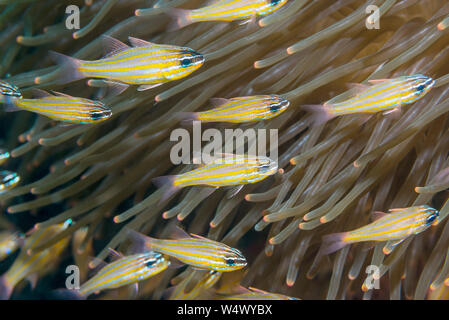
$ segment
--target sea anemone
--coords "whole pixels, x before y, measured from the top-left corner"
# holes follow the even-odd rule
[[[0,136],[11,157],[2,167],[20,174],[22,184],[0,195],[0,226],[25,231],[42,228],[71,219],[76,223],[32,251],[44,250],[67,236],[74,238],[53,276],[40,280],[36,289],[42,294],[64,286],[64,271],[67,265],[78,264],[85,280],[89,268],[82,262],[89,253],[97,257],[90,266],[107,257],[109,248],[121,251],[128,245],[127,228],[157,237],[165,236],[169,226],[176,221],[189,231],[240,249],[248,260],[248,267],[232,279],[223,276],[215,288],[232,282],[303,299],[447,299],[449,290],[449,211],[447,170],[448,166],[449,59],[449,4],[436,0],[388,0],[290,1],[277,12],[242,26],[234,22],[211,22],[197,23],[175,31],[168,31],[173,7],[198,8],[206,1],[190,0],[158,1],[154,8],[148,8],[149,1],[138,0],[76,1],[26,1],[0,0],[0,78],[19,87],[26,97],[32,87],[59,91],[87,98],[98,98],[102,90],[87,86],[85,80],[62,85],[57,82],[59,69],[49,58],[49,49],[82,59],[93,60],[102,57],[101,35],[105,34],[125,42],[131,36],[153,42],[190,47],[205,55],[205,65],[188,77],[140,93],[134,86],[117,96],[107,95],[101,100],[112,109],[113,116],[107,121],[91,125],[62,125],[28,112],[0,114]],[[246,185],[231,198],[227,189],[211,190],[200,186],[188,188],[161,202],[163,192],[152,184],[152,178],[191,170],[195,165],[175,165],[170,161],[171,131],[181,127],[176,113],[205,110],[211,97],[229,98],[256,94],[276,94],[290,101],[290,107],[276,118],[254,124],[253,129],[278,129],[278,164],[282,171],[258,183]],[[435,87],[420,100],[403,108],[399,115],[342,116],[317,126],[310,126],[310,114],[301,106],[322,103],[338,96],[344,98],[348,93],[347,84],[420,73],[436,79]],[[427,204],[440,211],[440,222],[423,233],[408,238],[386,256],[382,250],[384,243],[371,246],[351,245],[329,256],[318,255],[323,235],[354,229],[370,222],[370,212]],[[160,299],[167,288],[181,282],[191,289],[207,272],[188,269],[169,269],[143,283],[138,298],[143,299]],[[65,23],[65,8],[70,5],[80,6],[82,30],[68,30]],[[365,284],[370,264],[378,268],[379,288],[370,288]],[[118,290],[90,298],[129,298],[129,293]],[[378,7],[379,26],[371,28],[372,20],[368,6]],[[14,259],[14,255],[0,264],[0,271],[5,271]],[[18,288],[12,297],[23,297]]]

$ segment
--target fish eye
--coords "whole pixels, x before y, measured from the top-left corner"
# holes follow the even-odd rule
[[[93,120],[97,120],[102,118],[102,113],[98,111],[94,111],[96,112],[91,112],[90,115]]]
[[[274,103],[275,104],[271,104],[270,107],[270,111],[271,113],[275,113],[279,111],[281,107],[280,104]]]
[[[235,260],[231,258],[229,258],[225,260],[226,264],[230,266],[231,266],[235,264]]]
[[[188,67],[192,65],[193,61],[193,59],[191,58],[183,58],[180,62],[182,67]]]
[[[150,260],[146,262],[145,261],[145,266],[148,268],[150,268],[154,265],[156,261],[154,260]]]
[[[426,86],[423,84],[422,84],[417,87],[417,91],[421,93],[422,92],[425,90]]]
[[[281,0],[270,0],[269,3],[270,1],[270,5],[275,6],[281,2]]]
[[[426,225],[430,225],[437,219],[438,215],[439,214],[432,214],[426,218]]]

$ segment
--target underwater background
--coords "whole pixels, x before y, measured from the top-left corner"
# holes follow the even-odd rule
[[[203,22],[172,30],[172,7],[191,9],[203,6],[207,1],[185,0],[159,1],[129,0],[74,0],[16,1],[0,0],[0,78],[18,87],[26,98],[32,96],[32,88],[58,91],[74,96],[100,100],[113,111],[111,119],[94,124],[62,124],[31,112],[6,112],[0,107],[0,147],[9,151],[12,157],[0,167],[20,175],[20,185],[0,194],[0,229],[26,233],[38,224],[41,229],[71,219],[73,223],[64,232],[41,243],[39,249],[43,251],[65,237],[70,241],[61,254],[51,258],[48,267],[40,272],[34,290],[27,281],[20,281],[11,295],[11,299],[53,299],[56,290],[65,287],[67,265],[79,265],[82,283],[93,274],[87,263],[94,257],[107,261],[108,247],[124,253],[127,247],[126,227],[156,238],[167,238],[171,225],[176,223],[186,230],[239,249],[249,264],[242,270],[223,274],[218,282],[198,298],[211,298],[216,290],[239,285],[303,299],[447,299],[449,295],[449,223],[448,182],[438,180],[449,165],[449,85],[449,2],[442,0],[338,0],[290,0],[276,12],[244,25],[234,22]],[[180,123],[177,113],[207,110],[210,98],[226,98],[274,93],[290,101],[288,109],[275,118],[250,124],[255,129],[278,129],[278,166],[283,170],[255,184],[248,184],[231,197],[226,189],[220,188],[211,193],[200,186],[189,187],[162,201],[162,191],[152,184],[152,178],[193,170],[194,165],[174,165],[170,160],[171,132],[177,128],[193,129]],[[52,51],[85,60],[95,60],[105,56],[100,35],[107,35],[127,43],[129,36],[157,43],[189,47],[205,55],[204,65],[189,76],[145,91],[138,91],[132,86],[119,95],[110,95],[86,83],[86,79],[64,84],[58,81],[61,72],[48,53]],[[434,87],[419,101],[403,107],[399,115],[343,116],[315,126],[309,125],[312,115],[301,106],[321,104],[341,94],[345,97],[350,83],[365,83],[369,79],[385,79],[422,73],[436,80]],[[426,204],[440,211],[439,224],[400,243],[390,255],[383,254],[383,243],[368,247],[356,243],[328,256],[318,256],[322,236],[354,229],[369,223],[372,212]],[[168,269],[140,283],[137,297],[124,288],[105,291],[88,299],[167,299],[167,289],[182,282],[186,292],[194,289],[206,271],[185,267]],[[368,265],[381,266],[380,289],[362,290]],[[66,28],[66,9],[70,4],[80,7],[81,33]],[[367,28],[368,5],[379,7],[379,28]],[[0,274],[7,272],[19,255],[19,249],[0,262]],[[228,127],[203,123],[203,129],[216,128],[223,132]],[[245,130],[248,125],[233,125]]]

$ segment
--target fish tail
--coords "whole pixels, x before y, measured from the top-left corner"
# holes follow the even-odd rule
[[[81,294],[78,290],[72,289],[57,289],[52,291],[52,295],[55,301],[56,300],[84,300],[87,298]]]
[[[199,113],[197,112],[179,112],[174,116],[183,124],[188,124],[192,122],[193,121],[198,121],[199,119]]]
[[[161,198],[160,202],[164,202],[165,201],[174,195],[180,188],[174,184],[176,176],[172,175],[173,176],[163,176],[155,178],[152,179],[152,181],[158,188],[162,188],[163,190],[163,194]]]
[[[348,233],[346,232],[342,232],[344,233],[336,233],[324,236],[323,235],[322,241],[322,245],[320,249],[321,256],[322,255],[327,255],[339,250],[349,244],[345,241],[344,240]]]
[[[126,232],[126,236],[128,237],[131,242],[131,247],[127,249],[129,254],[133,253],[137,253],[148,252],[148,251],[153,249],[153,245],[154,239],[127,227],[125,227]]]
[[[4,276],[0,277],[0,300],[8,300],[12,294],[13,288],[6,280]]]
[[[325,123],[331,119],[335,117],[335,115],[331,113],[330,106],[328,105],[303,105],[302,108],[309,112],[310,112],[310,117],[309,121],[311,126],[317,126]]]
[[[172,18],[172,22],[167,26],[167,30],[170,31],[174,31],[185,27],[193,22],[190,16],[190,10],[176,8],[172,8],[168,13],[168,15]]]
[[[59,65],[59,78],[56,80],[58,84],[63,84],[71,82],[85,78],[84,73],[78,70],[82,62],[81,60],[71,57],[67,56],[63,54],[52,51],[50,51],[49,54],[52,60]]]

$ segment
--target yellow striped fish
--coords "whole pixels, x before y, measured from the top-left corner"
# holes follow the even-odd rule
[[[155,251],[179,260],[181,262],[200,269],[206,269],[224,272],[234,271],[245,267],[247,263],[245,258],[239,250],[228,246],[222,243],[211,240],[194,234],[189,235],[177,227],[177,229],[174,240],[158,239],[148,237],[132,230],[128,230],[132,241],[139,244],[143,248]]]
[[[153,179],[153,183],[160,187],[165,186],[166,188],[161,201],[165,200],[182,188],[190,186],[196,186],[201,185],[206,186],[217,187],[235,186],[249,184],[258,182],[276,173],[278,169],[278,165],[276,161],[264,156],[260,156],[238,155],[228,154],[211,162],[201,166],[198,168],[179,175],[171,176],[164,176]]]
[[[84,61],[73,58],[54,52],[50,53],[52,57],[61,67],[59,82],[66,83],[85,78],[96,78],[107,79],[103,82],[112,87],[116,95],[119,94],[130,85],[139,85],[138,92],[156,87],[164,83],[183,78],[187,76],[202,66],[204,62],[204,56],[190,48],[171,45],[157,44],[131,37],[128,38],[133,47],[131,47],[118,40],[107,36],[102,36],[104,46],[111,51],[108,55],[101,59],[93,61]],[[39,77],[34,82],[40,83]]]
[[[22,98],[22,95],[20,91],[17,87],[2,80],[0,80],[0,102],[4,99],[2,98],[9,97]]]
[[[217,283],[221,276],[221,272],[215,271],[216,270],[211,270],[202,277],[194,287],[191,291],[185,292],[186,286],[193,277],[194,273],[193,272],[180,283],[172,288],[168,289],[169,293],[169,300],[193,300],[199,297],[201,293],[211,288]]]
[[[7,151],[1,148],[0,149],[0,165],[4,164],[9,158],[10,157],[10,153]]]
[[[93,293],[109,289],[113,289],[133,284],[147,279],[165,270],[171,263],[161,254],[153,251],[149,251],[144,253],[131,255],[122,257],[115,261],[106,265],[93,277],[84,283],[79,290],[79,295],[86,297]]]
[[[62,223],[50,226],[46,228],[34,230],[30,236],[26,239],[23,247],[19,255],[7,272],[0,277],[0,299],[8,299],[14,288],[21,280],[26,278],[30,280],[33,286],[34,286],[38,276],[47,273],[56,263],[61,254],[67,246],[70,239],[66,237],[50,247],[41,251],[34,253],[31,250],[35,249],[67,228],[73,222],[69,219]]]
[[[372,86],[360,85],[358,89],[359,93],[347,100],[337,103],[333,103],[332,100],[320,105],[304,106],[305,109],[312,112],[313,120],[315,125],[321,124],[337,116],[361,113],[370,114],[380,112],[387,114],[392,112],[399,111],[402,106],[413,103],[425,96],[434,85],[436,81],[430,77],[423,75],[417,74],[410,76],[403,76],[391,79],[371,80]]]
[[[217,291],[216,299],[219,300],[298,300],[300,299],[276,293],[271,293],[263,290],[250,287],[248,289],[241,286],[235,290],[236,292],[232,294],[223,294]]]
[[[17,186],[20,181],[20,177],[17,173],[6,170],[0,170],[0,194],[1,194],[10,190]]]
[[[21,234],[17,232],[5,231],[1,231],[0,234],[0,262],[4,259],[9,255],[18,249],[23,240],[22,236]]]
[[[279,115],[287,109],[290,104],[289,101],[277,95],[263,95],[259,96],[240,97],[229,99],[212,99],[212,103],[218,107],[207,111],[190,113],[180,113],[180,118],[183,120],[196,120],[204,123],[209,122],[245,123],[270,119]]]
[[[99,101],[76,97],[75,97],[57,92],[53,95],[42,90],[34,89],[33,92],[39,98],[33,99],[19,99],[9,98],[7,105],[7,111],[18,111],[23,110],[37,113],[55,120],[75,124],[92,124],[107,120],[112,116],[112,111],[101,102]]]
[[[254,19],[258,16],[264,16],[272,13],[279,9],[286,4],[288,0],[218,0],[205,7],[193,10],[173,9],[169,13],[176,21],[167,28],[170,30],[175,30],[196,22],[213,21],[232,21],[245,20],[246,23]],[[135,13],[138,15],[138,11]]]
[[[439,218],[439,211],[427,205],[394,209],[390,209],[388,214],[381,212],[375,212],[375,221],[365,226],[359,228],[352,231],[328,235],[323,237],[323,244],[321,250],[321,254],[329,254],[338,250],[349,244],[368,241],[392,241],[393,246],[397,245],[411,235],[421,233],[433,224],[437,223]],[[384,247],[384,253],[387,254],[391,252]]]

